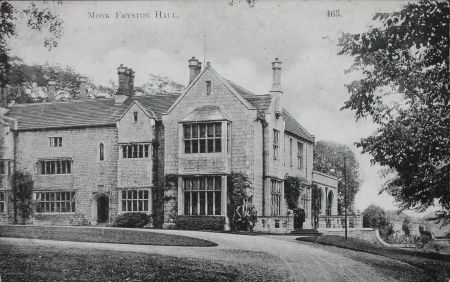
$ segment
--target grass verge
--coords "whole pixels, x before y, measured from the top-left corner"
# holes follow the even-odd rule
[[[180,258],[162,255],[79,248],[72,248],[48,246],[22,246],[0,242],[0,273],[3,281],[132,281],[256,281],[276,281],[280,274],[266,269],[260,269],[260,266],[243,263],[230,263],[194,258]]]
[[[450,278],[450,255],[431,252],[422,252],[414,250],[391,248],[374,244],[367,241],[354,238],[350,238],[346,241],[344,236],[326,235],[325,236],[311,237],[301,237],[297,238],[298,241],[302,241],[316,243],[324,245],[328,245],[357,251],[375,254],[402,261],[425,270],[436,275],[441,279]]]
[[[208,247],[217,246],[217,244],[210,241],[184,236],[158,233],[145,230],[129,230],[106,228],[63,227],[52,226],[0,226],[0,237],[20,238],[39,239],[65,241],[91,242],[104,243],[147,245],[178,246],[185,246]]]

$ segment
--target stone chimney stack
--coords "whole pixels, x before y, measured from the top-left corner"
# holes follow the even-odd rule
[[[128,90],[129,96],[134,96],[134,83],[135,71],[130,68],[129,67],[128,75],[129,79],[128,80]]]
[[[192,58],[188,60],[189,74],[189,84],[197,77],[201,70],[201,63],[194,57],[192,57]]]
[[[85,77],[80,77],[79,94],[80,99],[88,99],[89,95],[88,96],[87,82],[87,78]]]
[[[128,68],[123,66],[123,64],[119,64],[121,65],[117,68],[118,72],[118,88],[117,95],[127,95],[128,97],[129,91],[129,79]]]
[[[53,102],[55,101],[56,93],[56,82],[54,81],[48,81],[47,90],[48,88],[48,96],[47,101],[49,102]]]
[[[273,77],[273,81],[272,86],[270,92],[274,97],[275,99],[275,106],[274,108],[276,117],[278,118],[282,113],[283,107],[282,98],[283,92],[281,88],[281,66],[282,62],[277,59],[279,58],[275,58],[275,59],[272,63]]]

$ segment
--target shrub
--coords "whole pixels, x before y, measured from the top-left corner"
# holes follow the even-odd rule
[[[151,218],[151,216],[146,214],[147,213],[126,213],[119,215],[115,220],[112,226],[117,227],[138,228],[142,228],[150,222]]]
[[[224,230],[225,222],[225,216],[187,216],[179,215],[175,221],[175,225],[177,229],[196,230],[213,230],[220,231]]]
[[[228,206],[228,216],[230,219],[234,219],[234,214],[238,207],[248,204],[252,202],[253,195],[252,184],[249,180],[247,175],[245,173],[237,172],[233,172],[228,179],[228,199],[229,197]],[[231,220],[230,224],[233,231],[235,228],[233,220]]]
[[[303,186],[302,185],[302,180],[300,177],[290,176],[286,176],[284,180],[284,196],[286,200],[288,208],[292,210],[298,208],[298,204],[300,195],[302,191]]]
[[[402,229],[404,233],[406,236],[410,236],[411,232],[411,219],[409,217],[405,217],[402,224]]]
[[[393,226],[389,221],[384,210],[376,205],[371,205],[365,209],[362,214],[363,216],[363,227],[370,227],[379,229],[380,236],[384,239],[394,234],[394,230]]]

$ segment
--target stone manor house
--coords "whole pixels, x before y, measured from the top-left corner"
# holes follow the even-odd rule
[[[2,140],[0,155],[0,223],[11,223],[13,216],[11,181],[13,172],[21,170],[31,173],[34,183],[34,214],[32,220],[35,224],[77,225],[113,222],[117,215],[128,212],[153,212],[154,187],[163,183],[165,176],[170,175],[177,179],[165,193],[173,199],[165,203],[164,216],[165,226],[173,225],[177,217],[195,216],[222,217],[227,216],[227,177],[234,172],[245,172],[251,182],[254,196],[253,201],[258,213],[257,229],[272,231],[292,229],[292,216],[288,216],[283,181],[286,175],[300,176],[307,187],[299,199],[306,212],[305,228],[311,228],[311,185],[317,185],[322,191],[320,214],[331,216],[337,215],[337,178],[313,170],[314,137],[290,114],[283,108],[284,101],[302,98],[291,93],[283,93],[281,85],[281,60],[272,61],[273,83],[269,93],[257,95],[224,78],[213,69],[209,62],[204,66],[194,57],[188,61],[189,84],[181,93],[141,96],[134,96],[134,71],[121,65],[118,69],[119,89],[113,98],[97,97],[93,100],[83,79],[79,85],[79,100],[68,102],[55,102],[55,82],[48,82],[49,102],[30,104],[6,104],[3,96],[2,117],[0,121]]]

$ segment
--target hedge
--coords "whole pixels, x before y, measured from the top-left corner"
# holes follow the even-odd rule
[[[225,216],[193,216],[181,215],[176,217],[175,225],[177,229],[194,230],[213,230],[220,231],[224,230],[225,224]]]
[[[139,213],[125,213],[118,216],[115,220],[112,226],[115,227],[119,227],[138,228],[142,228],[147,224],[150,222],[151,216],[147,215],[146,213],[142,213],[138,212]]]

